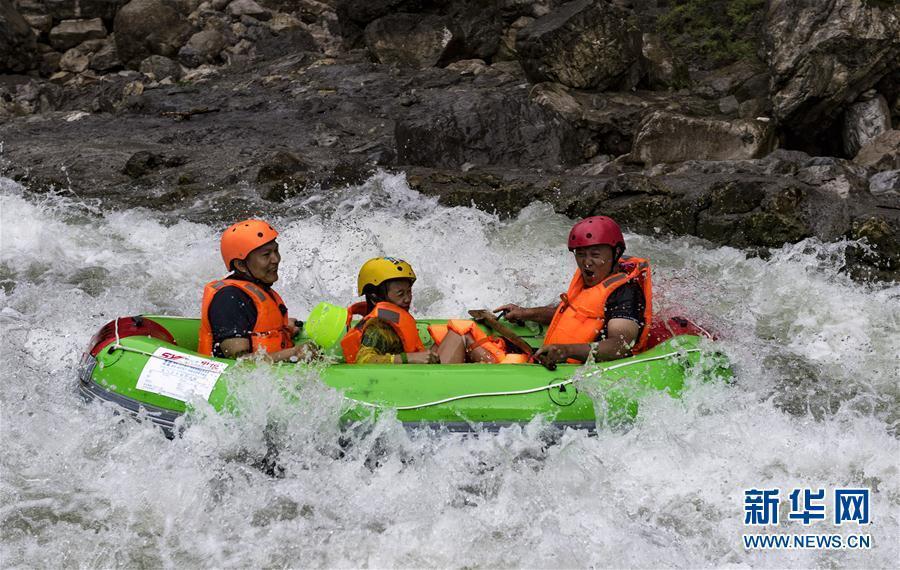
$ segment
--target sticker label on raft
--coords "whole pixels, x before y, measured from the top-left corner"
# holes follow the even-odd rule
[[[220,375],[227,368],[228,364],[161,347],[159,347],[144,367],[136,385],[139,389],[187,402],[193,395],[207,400]]]

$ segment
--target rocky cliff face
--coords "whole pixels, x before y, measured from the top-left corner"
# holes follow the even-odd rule
[[[79,194],[149,200],[146,188],[168,188],[159,203],[246,184],[271,201],[361,179],[377,167],[407,170],[416,186],[451,203],[474,202],[509,213],[538,198],[575,217],[604,211],[637,230],[688,233],[739,247],[772,246],[809,237],[866,239],[874,246],[853,259],[855,273],[895,279],[900,270],[897,138],[900,109],[900,4],[875,0],[825,0],[821,2],[689,0],[672,5],[666,1],[558,0],[130,0],[0,0],[0,132],[7,174],[23,178],[36,190],[60,182],[62,166]]]

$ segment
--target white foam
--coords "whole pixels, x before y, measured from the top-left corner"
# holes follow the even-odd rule
[[[626,235],[630,251],[653,259],[657,304],[682,310],[716,329],[738,372],[733,387],[692,382],[680,401],[661,395],[646,399],[633,426],[602,430],[596,438],[570,431],[549,448],[541,438],[542,421],[477,438],[406,432],[389,416],[345,435],[352,445],[341,450],[337,422],[345,403],[312,375],[295,379],[286,395],[266,369],[247,375],[240,390],[247,407],[240,418],[213,413],[201,404],[183,438],[169,442],[148,425],[124,420],[101,405],[84,406],[74,393],[74,367],[90,334],[114,316],[150,312],[196,315],[202,284],[222,274],[216,238],[224,226],[176,220],[158,212],[133,209],[103,213],[65,195],[37,197],[0,178],[0,282],[2,454],[0,521],[5,566],[280,566],[601,567],[818,566],[893,567],[898,559],[900,476],[898,464],[900,289],[853,284],[840,270],[840,244],[802,243],[779,250],[766,262],[730,248],[710,248],[696,240]],[[296,200],[273,217],[261,202],[258,215],[270,217],[281,232],[282,269],[277,287],[298,317],[320,300],[345,303],[354,300],[355,270],[369,257],[387,254],[407,258],[416,269],[414,314],[460,316],[468,308],[551,302],[565,287],[575,266],[563,243],[570,220],[537,203],[509,221],[468,207],[447,208],[408,189],[403,176],[379,174],[360,187],[333,191],[318,200]],[[741,545],[744,488],[873,487],[873,549],[863,552],[745,552]],[[284,478],[270,478],[254,465],[266,456],[267,438],[278,446]],[[781,531],[806,531],[792,522]],[[832,532],[823,522],[815,531]]]

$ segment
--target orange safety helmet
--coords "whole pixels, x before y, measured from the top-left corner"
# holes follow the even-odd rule
[[[253,250],[274,240],[278,237],[278,232],[265,221],[252,219],[248,219],[234,224],[225,230],[221,238],[220,246],[222,257],[227,269],[231,272],[233,260],[244,260]]]

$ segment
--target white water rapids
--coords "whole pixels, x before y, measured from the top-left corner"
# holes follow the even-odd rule
[[[462,316],[468,308],[494,307],[502,303],[547,304],[565,289],[575,264],[563,244],[571,221],[536,203],[508,221],[473,208],[447,208],[410,190],[402,176],[379,174],[363,185],[277,205],[251,201],[234,215],[214,211],[212,200],[180,205],[176,212],[104,208],[66,193],[34,194],[0,177],[0,327],[0,541],[0,567],[17,567],[554,567],[740,567],[895,568],[900,557],[900,288],[855,284],[839,269],[844,245],[806,242],[781,248],[768,261],[693,240],[627,235],[629,252],[652,259],[656,307],[677,309],[716,329],[737,373],[734,385],[695,384],[677,401],[661,394],[642,400],[638,419],[627,427],[600,429],[596,438],[570,429],[549,446],[541,421],[476,438],[407,431],[389,416],[359,434],[339,431],[340,396],[311,378],[302,388],[301,406],[287,406],[261,369],[247,386],[251,412],[237,418],[200,413],[180,438],[170,441],[149,424],[124,420],[104,405],[83,403],[75,391],[75,366],[92,333],[115,316],[155,313],[197,315],[202,284],[223,274],[217,238],[228,222],[245,213],[269,218],[281,233],[282,268],[276,288],[301,319],[318,301],[351,302],[358,266],[371,256],[389,254],[410,260],[419,277],[414,289],[413,315]],[[744,490],[754,488],[782,489],[781,533],[869,534],[873,544],[869,550],[744,550],[740,535],[758,530],[744,526]],[[807,527],[787,518],[791,488],[871,488],[871,525],[817,521]],[[270,477],[253,465],[265,452],[265,426],[274,416],[281,428],[276,437],[283,477]]]

